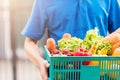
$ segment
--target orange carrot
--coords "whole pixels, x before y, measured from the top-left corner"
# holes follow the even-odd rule
[[[52,38],[48,38],[46,44],[47,47],[49,51],[57,50],[56,49],[56,44],[54,39]]]

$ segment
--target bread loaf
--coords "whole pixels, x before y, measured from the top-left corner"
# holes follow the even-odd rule
[[[115,32],[120,34],[120,28],[118,28]]]
[[[116,32],[114,32],[104,38],[103,41],[104,42],[105,41],[109,41],[110,42],[112,46],[118,42],[120,42],[120,34]]]
[[[120,28],[118,29],[104,38],[103,41],[103,42],[108,41],[109,41],[112,46],[112,49],[110,54],[112,54],[114,50],[120,46]]]
[[[113,54],[114,50],[119,47],[120,47],[120,41],[118,42],[117,42],[112,46],[111,53],[109,54]]]

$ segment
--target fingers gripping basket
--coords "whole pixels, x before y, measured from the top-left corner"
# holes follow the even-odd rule
[[[45,47],[47,46],[44,46],[44,50],[45,58],[50,63],[49,74],[50,74],[49,76],[49,80],[120,80],[120,57],[111,57],[113,56],[109,57],[107,56],[101,57],[90,56],[88,57],[89,56],[84,57],[66,56],[51,56],[47,48]],[[88,61],[92,64],[88,65],[83,65],[82,63],[86,61]]]

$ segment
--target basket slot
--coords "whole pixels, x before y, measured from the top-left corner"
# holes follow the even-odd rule
[[[59,61],[53,61],[55,71],[56,69],[61,70],[79,70],[81,65],[81,61],[69,61],[59,60],[61,61],[57,60]]]
[[[54,75],[53,80],[80,80],[80,72],[54,72],[53,75],[53,77]]]

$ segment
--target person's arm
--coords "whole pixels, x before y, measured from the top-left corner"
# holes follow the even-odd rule
[[[41,54],[38,47],[38,41],[28,38],[25,39],[24,48],[25,52],[30,60],[39,67],[42,80],[48,80],[47,73],[47,68],[49,67],[49,63],[43,59],[43,57],[39,55]]]

